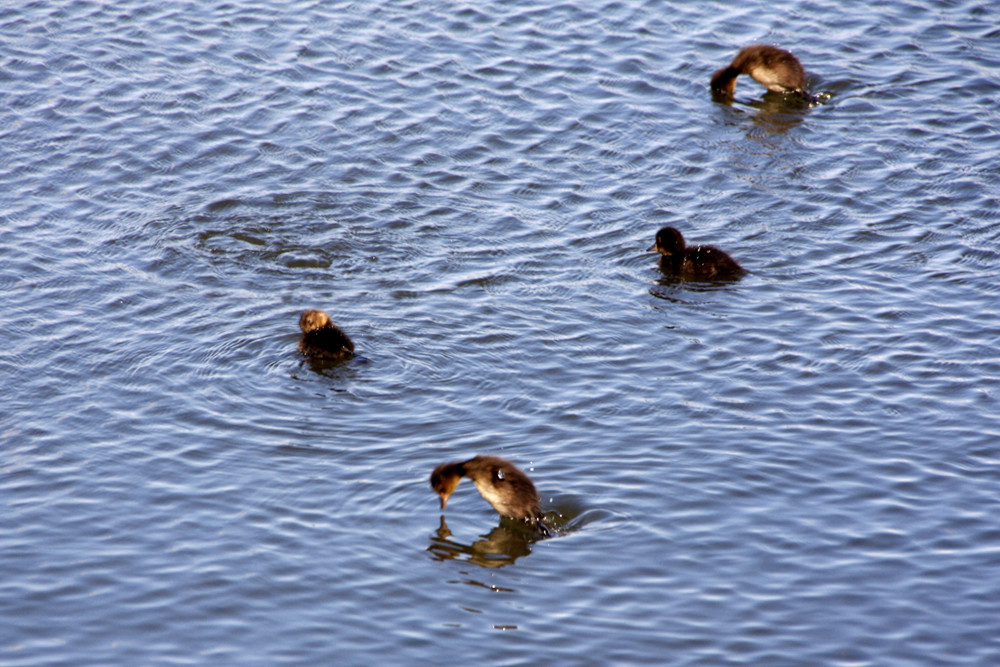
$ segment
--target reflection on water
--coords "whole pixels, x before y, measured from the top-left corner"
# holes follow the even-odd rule
[[[333,382],[327,386],[334,391],[348,391],[344,385],[360,377],[365,377],[363,372],[372,362],[371,358],[358,354],[349,359],[337,360],[312,357],[304,357],[294,348],[297,341],[293,341],[288,351],[288,355],[293,355],[298,359],[290,374],[291,379],[307,382],[314,380],[318,376]]]
[[[439,527],[431,538],[431,544],[427,549],[436,560],[465,560],[484,567],[495,568],[513,564],[517,559],[530,554],[534,543],[544,539],[568,534],[581,529],[587,524],[609,518],[611,514],[604,511],[586,510],[582,504],[572,497],[559,498],[556,505],[544,513],[541,527],[506,517],[500,517],[499,525],[470,544],[463,544],[454,540],[453,535],[446,522],[445,516],[441,515]]]
[[[442,514],[439,527],[431,539],[431,544],[428,549],[436,560],[447,560],[464,559],[483,567],[496,568],[512,564],[519,558],[531,554],[531,545],[541,537],[524,523],[501,518],[501,523],[487,534],[467,545],[452,540],[452,534]]]
[[[800,125],[806,117],[805,113],[809,110],[827,103],[834,97],[831,92],[821,92],[805,98],[797,95],[767,91],[761,97],[742,100],[737,100],[717,92],[712,92],[712,101],[740,111],[747,106],[756,112],[749,114],[755,126],[767,130],[769,134],[782,134]]]
[[[649,288],[648,293],[653,297],[674,303],[685,305],[693,305],[708,300],[707,298],[699,298],[699,294],[709,295],[716,292],[722,292],[733,287],[731,282],[714,282],[710,283],[688,282],[672,276],[663,276],[655,281],[654,285]]]

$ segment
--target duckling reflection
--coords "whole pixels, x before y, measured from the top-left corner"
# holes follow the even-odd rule
[[[354,351],[353,343],[342,329],[335,325],[327,313],[321,310],[310,309],[302,313],[299,324],[303,333],[298,344],[298,351],[305,356],[315,359],[322,359],[334,361],[341,361],[353,357]]]
[[[779,136],[800,125],[803,121],[804,117],[795,106],[787,100],[766,95],[762,99],[750,101],[746,104],[756,111],[749,116],[754,126],[746,131],[746,135],[749,140],[764,144],[764,150],[770,150],[774,147],[768,144],[775,136]],[[809,106],[806,102],[802,101],[803,106]]]
[[[698,281],[718,281],[739,279],[746,271],[739,264],[723,251],[713,246],[698,246],[688,247],[680,231],[672,227],[663,227],[657,232],[654,243],[647,251],[660,253],[659,266],[663,273],[683,280]]]
[[[468,461],[445,463],[436,467],[430,476],[430,484],[441,500],[441,510],[445,509],[448,499],[463,477],[470,477],[481,495],[501,516],[523,522],[545,536],[552,532],[545,522],[540,507],[539,496],[530,478],[511,462],[495,456],[478,455]]]
[[[745,73],[772,92],[793,94],[802,99],[812,99],[805,89],[807,83],[804,69],[796,57],[788,51],[774,46],[763,44],[755,44],[742,48],[728,66],[720,69],[714,73],[710,85],[712,93],[726,100],[733,97],[738,76]]]
[[[512,564],[519,558],[531,554],[531,546],[537,539],[537,535],[531,531],[525,530],[523,525],[515,524],[511,521],[503,521],[488,533],[468,545],[451,540],[452,534],[445,521],[445,517],[441,515],[439,528],[431,539],[432,544],[427,549],[437,561],[466,559],[479,566],[490,568],[497,568]]]

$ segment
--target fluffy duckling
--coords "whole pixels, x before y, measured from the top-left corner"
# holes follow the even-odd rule
[[[723,251],[712,246],[700,246],[688,247],[680,231],[672,227],[664,227],[657,232],[654,243],[647,251],[660,252],[659,265],[664,273],[686,280],[705,281],[733,280],[747,273],[739,264]]]
[[[756,44],[742,48],[728,66],[718,70],[713,76],[710,84],[712,91],[729,97],[733,97],[737,77],[741,74],[747,74],[770,91],[782,93],[793,93],[805,98],[810,96],[805,92],[806,77],[803,67],[792,53],[774,46],[762,44]]]
[[[538,493],[530,478],[513,463],[495,456],[478,455],[471,459],[463,462],[444,463],[436,467],[430,477],[430,485],[440,497],[442,511],[446,506],[448,499],[463,477],[469,477],[474,483],[480,494],[501,515],[531,524],[544,533],[548,533],[548,529],[543,520]]]
[[[340,361],[353,357],[354,345],[345,333],[336,325],[332,321],[328,314],[321,310],[310,309],[305,311],[300,318],[299,325],[303,332],[298,345],[298,351],[302,354],[314,358]]]

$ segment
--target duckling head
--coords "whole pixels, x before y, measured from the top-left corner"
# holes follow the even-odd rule
[[[680,231],[672,227],[664,227],[657,232],[654,244],[646,251],[653,252],[658,252],[663,255],[668,256],[672,255],[676,253],[682,254],[686,247],[685,241]]]
[[[731,66],[727,66],[719,69],[714,73],[710,83],[710,89],[714,92],[731,98],[734,94],[736,85],[736,79],[740,72]]]
[[[431,475],[430,482],[433,489],[440,497],[441,505],[441,510],[445,509],[448,499],[458,485],[465,473],[461,463],[446,463],[440,465],[435,468]]]
[[[299,324],[302,331],[306,333],[326,327],[332,324],[331,319],[327,313],[321,310],[309,309],[301,315]]]

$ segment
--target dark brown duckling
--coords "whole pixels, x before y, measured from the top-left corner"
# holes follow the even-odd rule
[[[730,97],[734,94],[737,77],[741,74],[747,74],[770,91],[782,93],[793,93],[805,98],[811,97],[804,91],[807,83],[805,72],[799,61],[792,53],[774,46],[762,44],[755,44],[741,49],[728,66],[718,70],[713,76],[710,84],[712,91]]]
[[[339,361],[351,358],[354,352],[354,345],[345,333],[336,325],[332,321],[327,313],[321,310],[309,309],[301,315],[299,325],[303,332],[298,345],[298,351],[304,355],[315,358]]]
[[[736,280],[747,272],[725,252],[712,246],[700,246],[688,247],[680,231],[672,227],[664,227],[657,232],[654,244],[647,251],[660,252],[659,266],[664,273],[686,280],[699,281]]]
[[[530,478],[513,463],[495,456],[479,455],[467,461],[446,463],[436,467],[430,477],[431,486],[440,497],[442,511],[446,506],[448,499],[463,477],[468,477],[473,481],[482,497],[501,515],[531,524],[546,534],[550,532],[543,520],[538,493]]]

